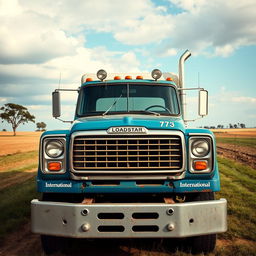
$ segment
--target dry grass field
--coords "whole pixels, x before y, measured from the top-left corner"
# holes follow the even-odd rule
[[[39,139],[41,134],[41,132],[17,132],[17,136],[13,136],[13,132],[0,132],[0,156],[2,156],[10,154],[33,151],[38,150],[39,143]]]
[[[239,137],[246,138],[255,137],[256,139],[256,128],[246,128],[242,129],[238,128],[237,129],[233,128],[235,129],[213,129],[212,131],[219,137]]]
[[[214,130],[217,140],[217,145],[219,156],[218,160],[221,177],[222,187],[221,192],[217,193],[217,198],[226,197],[228,201],[228,224],[229,228],[227,232],[218,236],[217,249],[208,256],[256,256],[256,170],[252,165],[255,158],[256,142],[256,129],[222,129],[220,130]],[[40,196],[36,191],[35,180],[36,172],[38,161],[38,146],[41,133],[37,132],[18,132],[16,136],[12,136],[12,132],[0,132],[0,217],[1,221],[0,236],[0,256],[38,256],[43,255],[41,248],[39,235],[35,235],[30,232],[30,200]],[[188,256],[191,254],[177,251],[169,252],[162,245],[162,241],[156,240],[142,240],[136,241],[127,239],[125,240],[111,240],[99,240],[80,242],[75,241],[72,245],[74,250],[74,254],[69,251],[67,254],[59,253],[53,256],[73,255],[82,256],[82,255],[135,256]],[[241,155],[242,151],[246,155]]]

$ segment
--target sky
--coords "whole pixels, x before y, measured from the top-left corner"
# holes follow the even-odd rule
[[[203,87],[209,91],[209,115],[191,124],[191,126],[211,126],[243,123],[248,127],[256,127],[256,0],[234,0],[230,1],[216,0],[131,0],[127,1],[113,0],[85,0],[57,0],[0,0],[0,107],[9,102],[20,104],[28,108],[29,112],[36,116],[36,122],[45,122],[48,129],[68,128],[70,126],[52,118],[51,111],[51,92],[59,87],[75,89],[79,87],[81,76],[87,73],[95,73],[100,69],[105,69],[108,73],[115,72],[131,73],[150,72],[157,67],[164,72],[178,72],[178,61],[182,53],[188,48],[192,54],[185,64],[185,87]],[[63,93],[62,98],[62,119],[73,120],[77,93]],[[198,117],[195,108],[198,99],[192,92],[188,97],[188,120]],[[36,130],[35,124],[29,122],[17,130]],[[0,123],[0,129],[12,130],[8,123]]]

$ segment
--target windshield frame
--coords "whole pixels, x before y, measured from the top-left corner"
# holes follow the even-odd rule
[[[128,81],[123,81],[117,80],[119,81],[109,82],[95,82],[85,85],[83,85],[80,89],[76,107],[75,115],[75,119],[85,117],[105,116],[114,115],[149,115],[149,113],[137,110],[123,111],[117,111],[113,112],[109,111],[106,115],[103,115],[104,111],[101,112],[103,113],[96,112],[92,112],[89,114],[78,114],[78,111],[80,107],[83,94],[83,89],[87,87],[95,87],[100,85],[101,86],[110,86],[127,85],[128,89],[129,93],[130,85],[131,86],[136,85],[159,86],[170,87],[174,88],[177,105],[178,113],[176,114],[159,113],[159,115],[154,115],[157,116],[170,116],[177,117],[181,116],[181,111],[180,100],[178,95],[178,91],[176,86],[170,83],[162,82],[164,83],[154,82],[155,81],[150,82]],[[128,92],[127,98],[128,101],[129,96]],[[126,106],[129,107],[129,105]]]

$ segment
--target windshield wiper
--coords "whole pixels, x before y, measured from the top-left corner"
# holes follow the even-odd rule
[[[116,105],[122,96],[122,92],[120,96],[118,97],[120,98],[117,98],[114,102],[102,115],[103,116],[107,114],[112,108],[112,107]]]
[[[162,115],[159,113],[147,110],[138,110],[136,111],[131,111],[129,112],[133,112],[137,113],[135,112],[139,113],[142,112],[140,113],[150,114],[158,116]]]

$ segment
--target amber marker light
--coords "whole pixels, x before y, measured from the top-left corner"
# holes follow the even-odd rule
[[[139,80],[143,80],[143,76],[137,76],[136,79]]]
[[[61,169],[61,162],[49,162],[47,167],[49,171],[60,171]]]
[[[121,77],[120,76],[116,76],[115,75],[114,80],[121,80]]]
[[[198,171],[202,170],[206,170],[208,167],[208,162],[206,161],[194,161],[194,169],[196,170],[200,170]]]
[[[130,76],[125,76],[125,79],[128,80],[132,80],[132,77]]]
[[[174,80],[170,77],[168,77],[167,76],[166,81],[172,81]]]
[[[86,82],[90,82],[94,80],[92,78],[88,78],[87,77]]]

